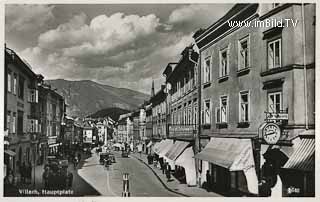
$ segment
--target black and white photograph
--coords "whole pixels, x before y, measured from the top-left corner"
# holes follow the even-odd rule
[[[315,155],[316,111],[316,2],[257,2],[244,3],[236,1],[198,3],[194,2],[125,2],[73,3],[13,2],[8,1],[3,4],[3,50],[2,61],[4,66],[1,87],[3,94],[1,112],[1,162],[3,173],[1,196],[8,200],[17,197],[50,197],[78,197],[82,200],[88,197],[192,197],[260,197],[274,199],[293,197],[316,197]]]

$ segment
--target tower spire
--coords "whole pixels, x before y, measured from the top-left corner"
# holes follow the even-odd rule
[[[151,94],[151,96],[152,98],[155,94],[154,89],[154,80],[152,80]]]

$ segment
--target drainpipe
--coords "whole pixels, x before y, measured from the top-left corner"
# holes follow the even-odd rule
[[[305,110],[305,129],[307,130],[309,129],[308,122],[308,99],[307,88],[308,90],[307,82],[307,78],[306,61],[306,44],[305,27],[305,19],[304,8],[304,4],[303,2],[301,7],[302,17],[302,23],[303,41],[303,58],[304,76],[304,92]]]

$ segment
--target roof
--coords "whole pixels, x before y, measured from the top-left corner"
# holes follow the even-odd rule
[[[13,50],[6,47],[5,48],[5,59],[7,63],[8,59],[10,61],[13,63],[17,64],[20,67],[18,68],[22,67],[21,71],[22,70],[23,71],[30,76],[33,77],[41,79],[41,77],[34,73],[31,69],[29,64],[28,64],[17,55]]]

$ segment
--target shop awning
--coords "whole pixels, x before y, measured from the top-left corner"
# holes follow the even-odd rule
[[[116,143],[112,145],[114,146],[112,147],[120,147],[121,149],[122,145],[120,143]]]
[[[156,143],[155,144],[153,148],[153,151],[158,154],[159,152],[159,150],[161,146],[164,142],[164,140],[161,141]]]
[[[47,145],[50,147],[55,147],[61,145],[58,143],[53,144]]]
[[[176,159],[175,164],[179,166],[182,166],[185,170],[186,177],[186,181],[188,185],[192,186],[196,185],[196,174],[195,163],[195,159],[193,158],[194,154],[192,147],[188,147],[188,148],[184,150],[182,154]]]
[[[16,154],[14,151],[10,150],[5,150],[4,152],[10,156],[15,156]]]
[[[151,140],[147,145],[146,147],[149,148],[147,147],[151,147],[153,142]]]
[[[316,139],[313,138],[309,139],[302,139],[300,144],[296,150],[293,153],[289,159],[283,167],[285,169],[292,169],[306,171],[314,171],[315,167],[315,140]]]
[[[176,141],[168,151],[165,155],[165,156],[174,161],[174,159],[175,161],[178,157],[189,144],[189,142],[180,141]]]
[[[165,157],[165,155],[172,146],[173,144],[173,140],[167,139],[166,139],[164,143],[163,143],[159,149],[160,150],[159,152],[159,156],[161,157]]]
[[[217,165],[228,169],[231,171],[244,170],[255,166],[253,156],[252,145],[250,139],[226,138],[211,138],[210,142],[205,146],[204,150],[194,156],[195,158],[210,162]]]

